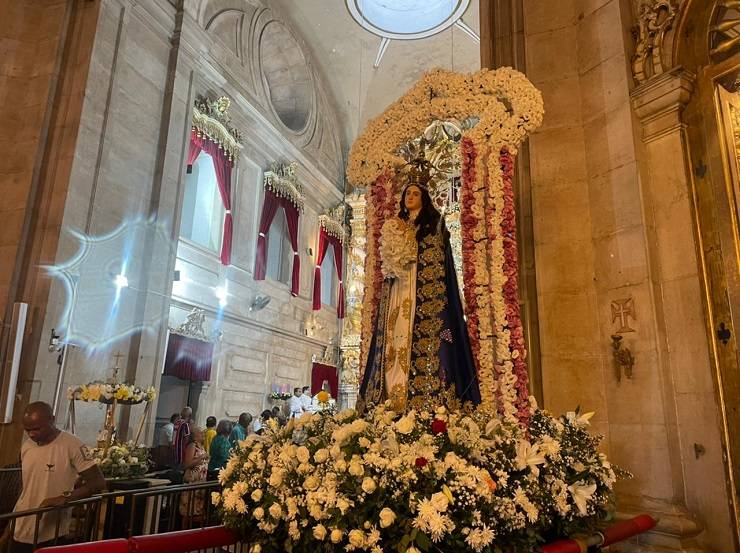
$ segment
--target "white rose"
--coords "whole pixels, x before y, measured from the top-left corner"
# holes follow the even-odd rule
[[[369,477],[365,477],[362,482],[361,486],[363,491],[368,494],[372,494],[376,488],[376,484],[373,479]]]
[[[366,448],[370,447],[371,443],[369,439],[363,436],[359,438],[358,442],[361,447]]]
[[[256,502],[260,501],[263,495],[263,493],[261,489],[256,489],[252,492],[251,497],[251,499]]]
[[[358,529],[354,529],[349,532],[348,537],[350,544],[354,546],[355,548],[359,548],[363,546],[365,540],[365,536],[363,531]]]
[[[310,459],[310,453],[308,449],[304,446],[299,446],[296,451],[296,456],[299,462],[303,464],[303,463],[307,463]]]
[[[254,518],[258,520],[262,520],[264,516],[264,511],[262,507],[257,507],[253,512],[253,514]]]
[[[314,460],[318,463],[322,463],[326,461],[329,457],[329,453],[327,449],[323,448],[322,448],[318,450],[317,450],[314,455]]]
[[[275,519],[279,519],[282,513],[282,511],[281,507],[278,503],[274,503],[270,506],[269,511],[270,515]]]
[[[332,543],[338,543],[342,540],[343,532],[342,530],[338,529],[334,528],[336,529],[333,529],[330,535],[330,540],[331,538]]]
[[[390,509],[386,507],[382,509],[379,515],[381,528],[386,528],[393,524],[396,518],[396,514]]]
[[[324,540],[327,534],[327,530],[326,529],[322,524],[319,524],[313,528],[313,534],[314,538],[321,541]]]
[[[395,423],[396,431],[402,434],[409,434],[413,430],[414,426],[414,421],[410,417],[404,416]]]
[[[413,546],[410,546],[406,551],[406,553],[421,553],[418,549]]]

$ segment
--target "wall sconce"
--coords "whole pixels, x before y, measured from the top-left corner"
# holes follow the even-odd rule
[[[617,381],[621,383],[622,372],[624,372],[625,377],[631,379],[633,375],[633,369],[635,362],[635,358],[629,348],[625,347],[623,349],[621,342],[623,338],[621,335],[611,335],[612,345],[612,352],[615,363]]]
[[[249,308],[249,311],[252,312],[260,311],[270,303],[271,299],[269,296],[259,296],[259,295],[254,298]]]

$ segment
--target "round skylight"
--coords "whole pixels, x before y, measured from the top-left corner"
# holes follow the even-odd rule
[[[363,27],[375,35],[391,39],[409,40],[424,38],[440,32],[455,24],[462,16],[468,7],[471,0],[345,0],[351,16]]]

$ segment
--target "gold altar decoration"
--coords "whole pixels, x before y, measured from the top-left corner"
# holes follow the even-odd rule
[[[272,191],[276,196],[286,198],[300,210],[302,211],[304,206],[304,198],[301,186],[297,179],[296,173],[297,163],[294,161],[287,164],[275,162],[271,164],[270,169],[264,172],[264,188]]]
[[[366,220],[365,216],[366,200],[364,193],[358,189],[346,196],[345,200],[351,211],[349,222],[350,234],[347,256],[345,306],[345,316],[343,323],[340,348],[342,361],[341,366],[340,383],[355,388],[359,385],[360,351],[362,311],[362,301],[364,293],[366,242]]]
[[[325,214],[319,215],[319,225],[328,235],[337,238],[343,244],[346,232],[345,229],[345,217],[346,207],[344,203],[343,203],[330,210]]]
[[[239,151],[243,148],[241,132],[232,126],[228,112],[231,102],[228,97],[223,96],[215,100],[211,100],[202,96],[196,100],[192,110],[192,130],[197,133],[199,138],[205,137],[215,143],[226,152],[230,161],[236,165],[239,155]]]

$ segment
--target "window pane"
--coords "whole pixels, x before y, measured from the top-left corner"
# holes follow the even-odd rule
[[[219,194],[213,162],[211,156],[202,151],[192,166],[192,173],[186,175],[180,234],[183,238],[215,251],[220,250],[224,215],[223,204]]]
[[[267,234],[267,265],[266,276],[271,279],[280,282],[287,283],[288,281],[290,270],[289,262],[285,244],[287,242],[290,255],[292,255],[292,251],[287,231],[287,223],[283,209],[278,209],[269,230]]]
[[[334,306],[336,305],[336,290],[335,281],[336,275],[334,263],[334,251],[333,246],[329,245],[326,252],[324,259],[321,265],[321,300],[322,304]]]

